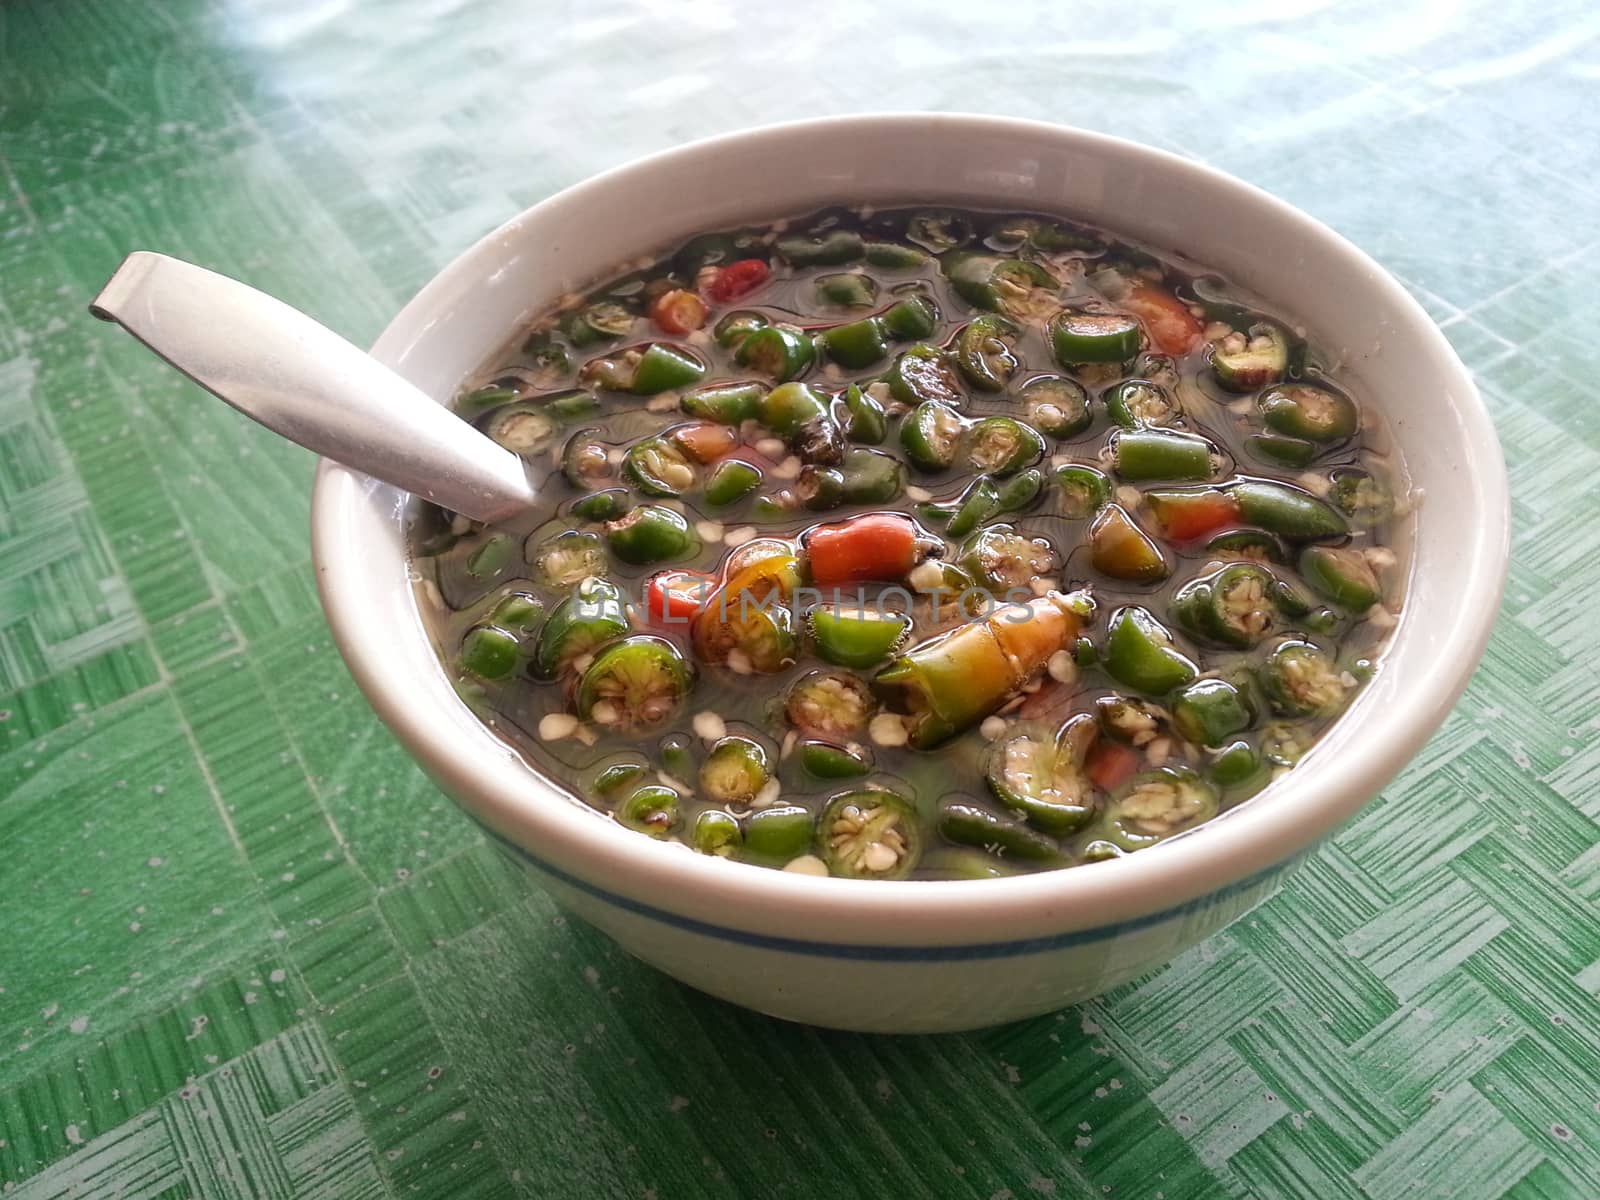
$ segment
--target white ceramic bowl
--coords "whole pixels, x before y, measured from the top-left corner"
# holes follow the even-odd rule
[[[1062,212],[1174,249],[1227,276],[1303,322],[1381,408],[1422,500],[1415,515],[1413,568],[1404,610],[1381,671],[1299,768],[1256,798],[1170,843],[1122,860],[1004,880],[879,882],[820,879],[726,862],[633,834],[563,795],[478,722],[453,692],[426,638],[408,574],[400,492],[329,462],[321,466],[313,503],[313,550],[323,604],[342,654],[373,707],[430,775],[567,906],[644,960],[704,991],[788,1019],[850,1029],[936,1032],[994,1024],[1056,1009],[1149,971],[1257,905],[1307,853],[1379,791],[1439,726],[1476,666],[1496,614],[1507,562],[1508,500],[1503,463],[1492,426],[1467,372],[1423,310],[1372,260],[1321,224],[1254,188],[1188,160],[1124,141],[1043,123],[965,115],[872,115],[791,123],[690,144],[605,173],[534,206],[473,246],[429,283],[389,325],[372,352],[444,403],[526,317],[626,260],[706,229],[812,210],[831,202],[935,202]]]

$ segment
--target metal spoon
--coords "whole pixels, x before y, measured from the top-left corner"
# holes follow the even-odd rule
[[[535,498],[521,459],[485,436],[397,374],[305,314],[238,281],[161,254],[141,251],[129,254],[89,307],[93,316],[119,324],[161,358],[242,413],[299,445],[478,521],[495,522],[528,508]]]

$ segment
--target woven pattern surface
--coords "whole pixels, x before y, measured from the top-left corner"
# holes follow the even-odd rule
[[[0,854],[0,1189],[14,1197],[880,1197],[1594,1197],[1600,1194],[1600,683],[1592,619],[1600,578],[1600,416],[1593,331],[1600,326],[1600,18],[1587,0],[1440,7],[1407,2],[1152,11],[1129,5],[665,4],[600,0],[572,9],[499,0],[52,2],[0,6]],[[1471,689],[1421,758],[1265,907],[1155,975],[1062,1014],[972,1036],[868,1039],[784,1026],[696,995],[630,960],[523,883],[400,751],[364,705],[328,640],[310,582],[306,526],[311,457],[251,425],[86,316],[85,303],[128,249],[161,249],[251,281],[364,343],[445,260],[504,217],[597,169],[696,137],[773,119],[878,108],[980,110],[1051,119],[1129,136],[1210,161],[1303,206],[1373,253],[1417,295],[1476,373],[1504,440],[1515,503],[1514,561],[1497,633]]]

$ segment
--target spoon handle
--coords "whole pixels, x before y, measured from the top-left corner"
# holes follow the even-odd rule
[[[141,251],[129,254],[89,307],[93,316],[119,324],[161,358],[242,413],[299,445],[478,521],[493,522],[526,509],[535,499],[521,459],[486,437],[397,374],[305,314],[238,281],[161,254]]]

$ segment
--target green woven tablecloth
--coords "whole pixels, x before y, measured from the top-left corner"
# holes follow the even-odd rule
[[[1034,1197],[1600,1197],[1600,683],[1594,614],[1600,585],[1600,288],[1600,16],[1592,2],[1205,6],[838,4],[586,4],[189,0],[152,4],[60,1],[0,6],[0,1184],[7,1196]],[[702,135],[786,117],[888,107],[996,111],[1104,129],[1202,158],[1303,206],[1369,250],[1413,290],[1476,372],[1505,444],[1515,505],[1514,559],[1498,631],[1469,694],[1423,755],[1269,905],[1153,976],[1068,1012],[973,1036],[861,1038],[785,1026],[696,995],[630,960],[515,877],[397,748],[355,691],[323,628],[307,562],[308,456],[242,419],[85,314],[85,303],[128,249],[161,249],[251,281],[364,343],[444,261],[506,216],[597,169]]]

